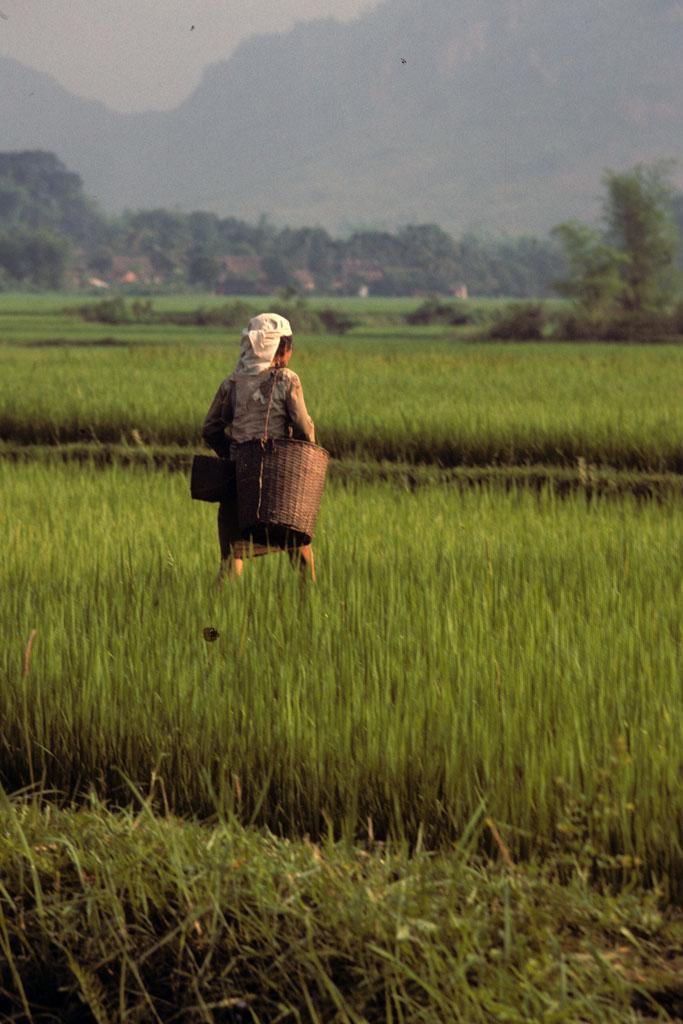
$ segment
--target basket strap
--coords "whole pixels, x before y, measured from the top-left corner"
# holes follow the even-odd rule
[[[281,369],[277,369],[272,375],[272,379],[264,428],[264,434],[262,441],[268,441],[268,428],[274,393],[277,382],[281,379],[282,375]]]
[[[269,397],[264,428],[264,435],[261,439],[261,455],[259,475],[259,488],[256,516],[259,520],[262,500],[264,465],[265,453],[265,446],[268,440],[268,428],[275,388],[282,375],[282,371],[278,368],[272,375],[272,380]]]

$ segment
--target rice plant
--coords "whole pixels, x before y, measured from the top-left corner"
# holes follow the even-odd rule
[[[681,544],[683,513],[673,497],[657,505],[554,497],[550,492],[459,491],[429,486],[415,493],[386,484],[328,488],[316,545],[320,576],[318,588],[303,588],[283,557],[274,556],[249,564],[244,580],[217,593],[212,584],[218,559],[213,507],[190,501],[184,476],[131,470],[6,464],[0,466],[3,494],[0,521],[5,552],[0,593],[1,719],[0,779],[9,790],[38,782],[67,797],[94,789],[110,800],[161,777],[166,801],[178,813],[210,814],[218,807],[284,835],[388,835],[448,846],[482,805],[500,825],[515,856],[552,850],[579,815],[582,840],[601,857],[624,858],[683,882],[681,771],[683,765]],[[203,638],[207,626],[218,634],[213,643]]]
[[[467,344],[412,327],[398,336],[391,330],[344,339],[300,339],[293,366],[301,375],[321,441],[335,456],[458,465],[519,465],[538,463],[575,466],[579,457],[598,465],[659,472],[683,472],[683,347],[671,346],[641,349],[630,346]],[[235,338],[181,341],[169,330],[162,345],[157,327],[148,345],[142,337],[126,347],[0,347],[0,439],[26,444],[90,441],[190,445],[199,443],[201,422],[219,381],[232,370],[236,356]]]

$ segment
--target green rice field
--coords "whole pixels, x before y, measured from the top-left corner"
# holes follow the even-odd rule
[[[346,337],[295,337],[294,360],[320,440],[334,455],[315,540],[318,584],[306,585],[280,554],[246,564],[244,578],[217,586],[216,507],[190,500],[187,469],[209,400],[236,358],[237,332],[158,325],[87,324],[62,314],[67,296],[0,296],[0,1009],[1,1021],[369,1022],[628,1022],[683,1019],[683,347],[483,342],[468,329],[408,327],[400,318],[412,305],[381,301]],[[159,298],[159,308],[197,308],[197,297]]]
[[[645,472],[683,472],[683,347],[676,345],[638,346],[623,344],[477,343],[470,328],[410,327],[401,319],[415,300],[372,300],[355,328],[343,337],[296,336],[293,367],[301,374],[321,441],[335,457],[442,465],[575,466],[579,458],[597,466]],[[237,355],[239,330],[152,324],[94,324],[63,313],[75,301],[64,296],[25,297],[0,295],[0,441],[29,445],[83,442],[191,446],[199,443],[201,420],[220,381],[232,370]],[[185,310],[225,300],[181,295],[155,300],[161,310]],[[353,314],[361,300],[345,300]]]
[[[585,498],[557,499],[546,493],[455,492],[436,487],[413,494],[385,485],[329,488],[317,548],[321,584],[305,593],[283,556],[250,565],[245,578],[214,593],[211,580],[217,564],[214,508],[189,501],[185,475],[71,467],[3,465],[0,472],[11,501],[0,513],[6,556],[3,566],[0,713],[5,726],[1,765],[6,789],[36,781],[71,795],[94,785],[105,795],[127,777],[143,788],[157,771],[176,812],[210,812],[215,795],[234,804],[237,785],[242,814],[284,834],[361,834],[371,818],[375,832],[415,838],[420,828],[430,844],[443,845],[456,837],[483,801],[497,820],[507,823],[514,851],[542,850],[555,842],[566,793],[606,799],[605,817],[595,821],[595,842],[681,879],[683,716],[681,710],[683,581],[672,568],[682,555],[683,513],[678,502],[638,505],[634,499],[586,505]],[[37,629],[29,678],[22,678],[23,642]],[[208,625],[220,633],[215,644],[202,639]]]
[[[647,471],[683,471],[683,347],[637,348],[633,346],[522,344],[471,344],[424,331],[407,338],[405,329],[397,338],[391,332],[332,340],[303,338],[297,345],[293,367],[300,373],[321,441],[335,456],[459,465],[575,464],[580,456],[598,465]],[[176,336],[164,346],[139,342],[123,348],[79,346],[46,348],[0,346],[0,439],[29,444],[83,441],[130,442],[134,431],[147,445],[198,444],[202,419],[220,381],[230,372],[236,359],[237,339],[185,340]]]

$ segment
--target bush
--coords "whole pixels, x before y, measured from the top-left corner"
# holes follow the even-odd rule
[[[93,303],[68,308],[63,312],[78,316],[87,321],[111,324],[134,323],[172,324],[178,326],[241,328],[246,325],[255,312],[252,306],[241,300],[210,307],[199,307],[195,310],[160,312],[154,309],[151,300],[136,299],[129,308],[122,296],[115,296]],[[341,335],[356,325],[354,320],[338,310],[327,308],[316,311],[300,299],[296,301],[276,301],[277,312],[291,321],[294,333],[327,333]]]
[[[425,300],[417,309],[405,315],[405,321],[412,325],[421,325],[442,324],[460,326],[471,322],[470,314],[462,302],[454,303],[441,302],[435,295]]]
[[[546,320],[545,312],[541,303],[514,303],[506,306],[495,316],[488,329],[487,338],[498,340],[540,340],[545,336]]]
[[[356,325],[356,321],[347,315],[339,311],[332,308],[324,308],[317,311],[318,318],[321,322],[323,328],[327,333],[339,335],[343,335]]]
[[[91,303],[65,310],[65,312],[76,315],[89,322],[95,322],[111,324],[119,324],[131,322],[132,318],[126,306],[124,299],[120,296],[114,296],[95,303]]]
[[[133,301],[131,308],[132,317],[135,322],[154,322],[156,315],[153,305],[152,300],[148,298],[138,298]]]
[[[655,342],[683,334],[683,308],[671,314],[625,314],[613,315],[609,317],[598,317],[573,311],[560,319],[553,329],[553,338],[575,341],[592,340],[633,342],[642,343]]]
[[[274,304],[274,310],[291,322],[293,334],[306,333],[315,334],[324,332],[325,328],[320,317],[317,312],[307,305],[302,298],[292,302],[278,301]]]
[[[251,307],[242,301],[237,300],[233,302],[214,307],[198,307],[195,311],[165,313],[160,315],[159,322],[166,323],[171,323],[178,326],[197,326],[202,327],[213,326],[231,328],[242,327],[247,323],[252,314]]]
[[[683,301],[679,301],[676,305],[671,316],[671,320],[674,334],[679,335],[683,335]]]
[[[343,334],[356,323],[344,314],[332,308],[328,308],[317,311],[312,308],[301,298],[294,299],[279,299],[274,305],[275,311],[290,321],[294,335],[301,333],[316,334],[324,333]]]

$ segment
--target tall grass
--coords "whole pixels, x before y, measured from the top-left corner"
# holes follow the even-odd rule
[[[274,556],[249,565],[244,580],[217,593],[211,586],[217,558],[213,508],[190,502],[183,477],[116,469],[0,465],[4,501],[0,513],[4,552],[1,583],[0,778],[8,789],[38,781],[68,795],[94,787],[111,798],[160,775],[168,803],[178,812],[208,812],[218,805],[284,834],[392,834],[444,845],[459,834],[483,802],[517,855],[551,849],[580,808],[586,840],[605,854],[634,858],[683,882],[681,773],[683,744],[680,558],[683,512],[673,499],[657,506],[555,498],[547,493],[456,492],[434,487],[411,494],[386,485],[328,489],[317,546],[319,587],[303,590],[283,557]],[[25,645],[32,629],[37,629],[28,671],[24,670]],[[214,644],[202,638],[207,625],[220,633]]]
[[[0,1019],[9,1022],[159,1021],[214,1024],[271,1024],[279,1020],[319,1024],[422,1024],[551,1021],[555,1024],[633,1024],[644,1019],[671,1021],[681,1004],[680,977],[672,953],[680,944],[683,916],[664,909],[659,895],[626,889],[617,896],[586,885],[580,860],[559,879],[557,864],[511,871],[471,856],[483,823],[477,820],[456,848],[440,855],[371,843],[358,850],[340,844],[284,841],[222,821],[210,828],[150,813],[148,806],[113,815],[96,801],[78,811],[63,811],[31,801],[5,801],[0,793]]]
[[[596,464],[650,471],[683,471],[683,348],[672,346],[644,350],[626,346],[571,345],[467,345],[412,328],[409,336],[394,340],[385,332],[339,341],[304,339],[298,344],[293,366],[302,376],[308,405],[316,422],[321,442],[336,456],[469,465],[538,463],[572,465],[581,457]],[[0,347],[0,438],[28,444],[91,440],[103,442],[130,441],[134,431],[150,444],[197,444],[201,422],[220,380],[232,369],[237,344],[158,344],[158,327],[153,344],[120,349],[66,348],[26,349]]]

